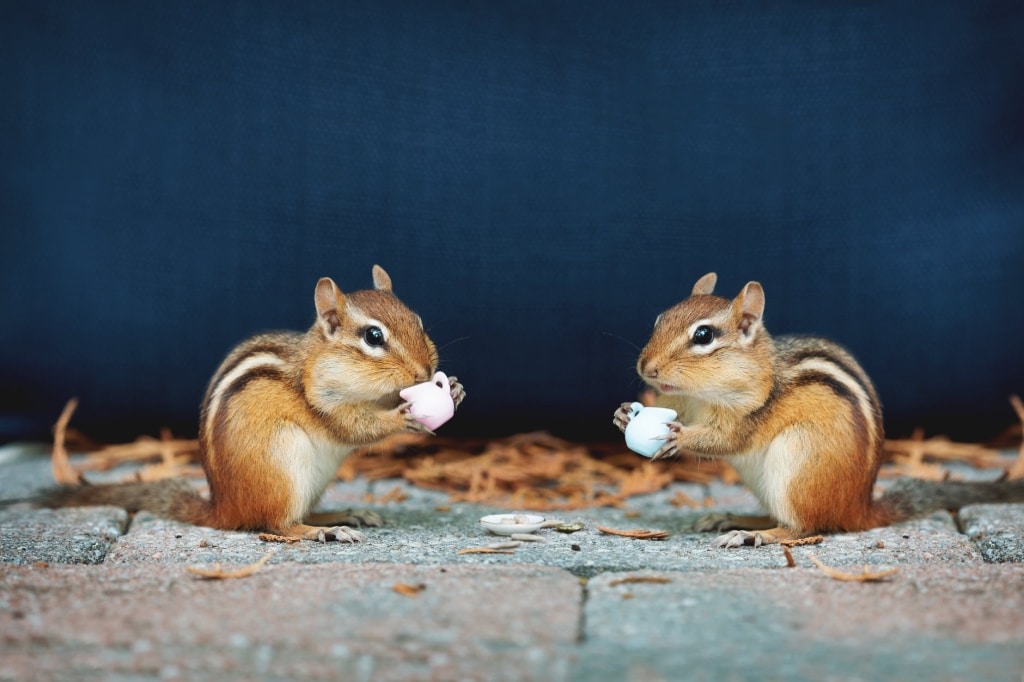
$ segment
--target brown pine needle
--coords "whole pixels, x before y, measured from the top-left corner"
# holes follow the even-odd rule
[[[796,567],[797,565],[792,554],[792,552],[789,546],[785,544],[782,544],[782,547],[786,562],[787,567],[792,568]]]
[[[636,529],[632,530],[621,530],[613,529],[601,526],[595,526],[597,530],[603,533],[640,540],[659,540],[667,538],[670,534],[666,531],[658,530]]]
[[[665,584],[671,582],[671,579],[665,577],[655,576],[628,576],[626,577],[610,581],[608,586],[616,586],[624,584],[643,583]]]
[[[457,555],[474,554],[506,554],[510,555],[515,553],[513,550],[494,549],[486,547],[474,547],[472,548],[466,548],[458,551]]]
[[[1022,440],[1017,458],[1007,471],[1007,479],[1015,479],[1024,478],[1024,440]],[[1024,428],[1024,403],[1019,396],[1013,394],[1010,398],[1010,402],[1022,424],[1022,428]]]
[[[685,506],[692,509],[700,507],[700,504],[685,492],[682,490],[677,490],[668,501],[671,505],[677,508]]]
[[[413,584],[400,583],[393,585],[392,589],[397,593],[409,597],[418,596],[422,591],[426,589],[426,585],[421,583],[419,584]]]
[[[393,502],[400,503],[407,499],[408,495],[399,485],[395,485],[386,493],[377,497],[375,502],[378,504],[385,504]]]
[[[58,485],[82,485],[85,481],[81,474],[71,466],[65,444],[65,440],[68,424],[73,413],[77,407],[78,403],[77,398],[72,398],[67,403],[54,427],[54,441],[51,459],[51,466],[53,478]]]
[[[223,569],[219,563],[214,565],[214,569],[207,569],[196,567],[186,567],[186,570],[205,579],[228,579],[249,577],[259,571],[270,559],[276,553],[276,549],[268,552],[259,560],[252,564],[245,566],[233,571],[227,571]]]
[[[815,555],[808,553],[807,556],[825,575],[836,580],[850,582],[873,582],[883,580],[897,573],[898,569],[894,568],[880,571],[871,571],[868,565],[864,566],[861,573],[850,573],[830,567],[821,562]]]
[[[925,438],[923,433],[919,428],[910,439],[888,439],[884,441],[884,451],[894,461],[912,472],[921,466],[926,464],[925,460],[952,461],[961,461],[979,468],[994,468],[1003,466],[1005,462],[1003,450],[984,446],[978,443],[969,443],[955,442],[942,435]]]

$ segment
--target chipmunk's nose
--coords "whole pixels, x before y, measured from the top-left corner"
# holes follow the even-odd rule
[[[658,368],[651,363],[645,358],[641,357],[638,363],[638,372],[643,378],[650,379],[656,379],[659,374]]]

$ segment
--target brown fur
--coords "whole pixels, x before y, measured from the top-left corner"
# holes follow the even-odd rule
[[[940,508],[953,509],[977,501],[1024,501],[1024,483],[982,484],[916,484],[896,488],[876,502],[872,494],[882,458],[883,433],[881,407],[871,381],[850,353],[830,340],[805,336],[772,338],[762,324],[764,294],[760,284],[751,281],[734,300],[711,295],[717,277],[710,273],[698,280],[690,297],[662,314],[636,365],[640,376],[658,391],[657,403],[680,413],[666,444],[654,457],[683,453],[731,459],[743,479],[778,523],[774,528],[740,531],[715,541],[725,546],[771,543],[825,532],[858,531],[907,519]],[[697,523],[700,530],[734,529],[735,518],[716,517]],[[715,328],[715,342],[705,345],[690,337],[697,325]],[[626,404],[616,414],[616,424],[624,429],[629,417]]]
[[[404,387],[430,379],[439,358],[418,317],[393,295],[389,275],[376,265],[373,272],[376,289],[342,294],[331,279],[320,279],[314,295],[318,319],[306,333],[278,332],[253,336],[231,351],[214,374],[207,389],[200,416],[199,455],[209,486],[209,501],[203,499],[186,483],[174,481],[151,484],[94,485],[56,490],[41,501],[48,506],[115,505],[134,510],[143,509],[181,521],[224,529],[265,530],[280,534],[324,540],[325,529],[302,523],[325,489],[342,458],[353,449],[373,443],[400,431],[425,431],[403,408],[398,393]],[[378,326],[390,334],[384,347],[369,347],[362,339],[367,326]],[[452,378],[456,404],[464,397],[461,386]],[[344,536],[347,529],[329,529],[326,537]]]

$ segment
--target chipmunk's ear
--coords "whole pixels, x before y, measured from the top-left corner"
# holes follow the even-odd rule
[[[717,274],[713,272],[710,272],[701,277],[695,284],[692,290],[692,295],[708,295],[712,294],[717,281]]]
[[[735,299],[733,303],[734,314],[738,317],[738,327],[742,341],[749,341],[753,339],[757,331],[761,326],[765,303],[765,296],[762,286],[757,282],[749,282]]]
[[[392,283],[390,277],[382,267],[378,265],[374,265],[372,270],[374,286],[376,290],[388,293],[392,293]]]
[[[318,281],[315,291],[315,302],[317,313],[317,322],[329,336],[334,334],[340,326],[345,303],[345,297],[331,278],[325,277]]]

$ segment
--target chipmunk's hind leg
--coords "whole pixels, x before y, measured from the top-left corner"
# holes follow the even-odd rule
[[[717,532],[733,530],[765,530],[774,528],[779,524],[769,516],[761,515],[740,515],[727,512],[713,512],[700,517],[695,523],[693,528],[697,532]]]
[[[325,527],[308,525],[299,523],[281,528],[271,529],[275,533],[287,537],[296,537],[306,540],[322,542],[333,541],[354,543],[363,541],[367,538],[358,531],[346,526]]]
[[[762,545],[777,544],[783,541],[798,539],[807,535],[779,526],[765,530],[733,530],[716,538],[713,542],[713,547],[732,548],[744,546],[758,547]]]
[[[337,512],[311,513],[302,521],[311,526],[346,526],[379,527],[384,526],[384,518],[379,514],[370,510],[356,510],[350,509]]]

